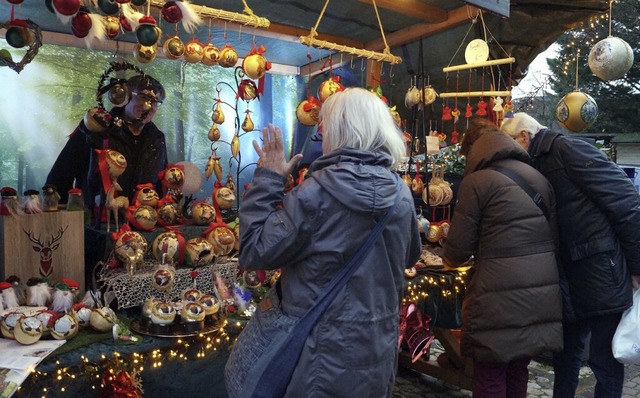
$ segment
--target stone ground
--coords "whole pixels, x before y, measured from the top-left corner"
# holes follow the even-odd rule
[[[392,398],[444,398],[449,397],[453,398],[468,397],[472,396],[471,392],[452,385],[430,376],[418,373],[400,366]],[[554,375],[551,364],[541,359],[532,361],[529,367],[530,375],[528,390],[528,397],[552,397],[553,379]],[[627,365],[625,371],[625,383],[622,398],[640,398],[640,366],[634,365]],[[596,379],[589,367],[584,366],[580,374],[580,381],[575,398],[593,398]],[[435,359],[443,350],[438,346],[438,342],[434,341],[431,352],[431,359]]]

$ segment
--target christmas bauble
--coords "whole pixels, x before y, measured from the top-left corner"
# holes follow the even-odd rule
[[[147,0],[122,0],[120,1],[127,2],[131,2],[131,4],[138,6],[142,6],[146,4],[147,2]]]
[[[226,186],[224,186],[217,189],[215,195],[215,199],[219,209],[223,210],[227,210],[232,208],[234,203],[236,199],[234,192]]]
[[[217,226],[207,234],[205,238],[211,243],[213,249],[216,256],[222,256],[227,255],[234,249],[235,243],[235,236],[232,230],[227,226]]]
[[[83,307],[76,310],[72,313],[75,317],[80,327],[86,327],[90,325],[90,318],[93,310],[87,307]]]
[[[556,108],[556,118],[563,127],[572,132],[580,132],[589,127],[594,123],[598,115],[598,109],[597,104],[593,98],[587,94],[579,91],[573,91],[564,96],[559,102]]]
[[[219,61],[220,66],[227,68],[234,67],[238,60],[238,55],[234,48],[230,45],[226,45],[220,50],[219,57]]]
[[[19,320],[23,315],[19,313],[15,312],[11,312],[6,314],[5,314],[0,322],[0,329],[3,337],[10,339],[14,339],[14,331],[17,324]]]
[[[141,205],[136,208],[132,214],[132,216],[135,222],[133,223],[135,227],[141,230],[146,231],[151,231],[155,226],[157,222],[157,210],[150,206],[145,205]]]
[[[201,202],[196,204],[195,204],[192,210],[192,218],[193,224],[198,225],[207,225],[213,221],[215,221],[216,215],[216,210],[212,205],[205,202]]]
[[[55,10],[60,14],[66,16],[71,16],[75,14],[79,11],[81,4],[80,0],[52,0],[52,4]]]
[[[125,17],[124,13],[121,13],[119,17],[119,21],[122,28],[124,30],[128,32],[130,32],[132,31],[132,27]]]
[[[203,294],[200,290],[193,288],[189,288],[182,292],[182,300],[190,302],[197,302]]]
[[[209,294],[204,294],[198,299],[198,303],[200,303],[204,309],[206,315],[212,315],[216,313],[220,310],[220,303],[217,298],[213,295]]]
[[[606,81],[618,79],[622,77],[629,71],[633,64],[634,58],[633,50],[627,42],[617,37],[609,37],[596,43],[589,53],[588,62],[590,68],[593,74]]]
[[[134,231],[127,231],[120,234],[114,244],[114,251],[117,258],[124,263],[127,263],[139,253],[143,255],[146,253],[148,245],[144,236],[138,232]]]
[[[118,3],[113,0],[98,0],[98,5],[99,9],[105,13],[107,15],[115,16],[116,15],[120,12],[120,8],[118,4]]]
[[[176,190],[180,189],[184,183],[185,177],[184,171],[178,167],[172,166],[167,169],[164,174],[162,183],[168,188]]]
[[[203,45],[197,40],[192,40],[186,43],[184,57],[187,62],[192,63],[196,63],[201,61],[203,57]]]
[[[136,197],[137,201],[141,204],[150,206],[155,208],[158,204],[159,198],[157,191],[153,188],[149,186],[144,186],[136,192]]]
[[[117,320],[117,316],[113,310],[107,307],[93,308],[90,318],[89,324],[92,329],[98,332],[103,333],[111,330]]]
[[[320,85],[318,89],[318,97],[321,102],[324,102],[328,97],[337,92],[342,91],[346,88],[340,83],[336,77],[324,81]]]
[[[13,26],[8,28],[5,34],[5,38],[8,44],[15,48],[20,48],[24,47],[28,45],[29,35],[28,30],[20,26]]]
[[[141,312],[144,317],[150,318],[152,311],[153,307],[156,303],[161,302],[161,300],[155,297],[150,297],[152,298],[147,299],[143,305]]]
[[[177,205],[174,203],[165,203],[157,209],[157,215],[158,217],[157,222],[159,225],[166,226],[175,225],[178,220],[178,214]]]
[[[129,101],[129,91],[126,85],[118,83],[114,85],[109,89],[108,94],[108,99],[114,106],[119,107],[126,105]]]
[[[251,77],[253,79],[259,79],[265,75],[270,68],[270,63],[260,54],[252,54],[246,57],[245,57],[242,63],[242,68],[247,76]]]
[[[185,46],[182,40],[177,36],[173,36],[165,41],[163,44],[163,51],[165,55],[168,59],[177,59],[183,56],[185,51]]]
[[[166,231],[157,235],[152,242],[152,253],[158,262],[177,263],[181,253],[184,249],[184,243],[180,243],[182,240],[175,231]]]
[[[214,258],[213,246],[205,239],[201,237],[196,237],[188,240],[185,246],[185,259],[188,266],[195,267],[203,266],[212,262]]]
[[[245,286],[249,288],[254,289],[262,285],[262,284],[258,275],[256,271],[245,271],[242,276],[242,280],[243,280]]]
[[[139,43],[143,46],[154,46],[157,42],[160,36],[160,32],[159,28],[155,25],[146,23],[141,23],[136,30],[136,36]]]
[[[151,316],[150,316],[152,323],[159,325],[164,325],[171,324],[175,319],[176,313],[176,309],[172,304],[165,302],[157,302],[152,309]]]
[[[174,1],[168,1],[163,5],[161,13],[164,20],[170,23],[178,23],[183,19],[183,15],[181,10]]]
[[[151,62],[155,59],[156,55],[156,46],[144,46],[139,43],[136,43],[133,53],[134,57],[138,62],[143,64]]]
[[[112,39],[116,38],[120,32],[120,26],[119,19],[116,17],[111,15],[107,15],[106,17],[105,15],[105,28],[107,36]]]
[[[84,11],[84,8],[72,17],[71,21],[72,31],[73,35],[79,38],[83,38],[87,36],[93,24],[88,12]]]
[[[50,334],[51,326],[53,325],[50,325],[51,321],[55,314],[52,311],[46,310],[37,313],[35,316],[41,323],[43,328],[43,335],[47,335]]]
[[[258,96],[258,89],[254,81],[249,79],[243,79],[240,83],[238,87],[238,96],[246,101],[250,101],[254,99]]]
[[[173,267],[159,266],[152,274],[152,284],[157,290],[161,291],[165,291],[170,290],[173,286],[175,282],[175,270]]]
[[[34,344],[42,338],[43,330],[42,323],[38,319],[34,317],[28,316],[24,316],[19,319],[17,324],[14,330],[14,334],[15,340],[21,344],[26,345]]]
[[[205,309],[200,303],[196,302],[188,302],[184,304],[184,305],[181,311],[181,318],[183,322],[196,322],[203,321],[205,317]]]
[[[127,166],[127,161],[125,157],[120,152],[110,149],[106,149],[105,159],[108,169],[109,176],[113,178],[117,178],[123,173]]]
[[[61,340],[68,340],[76,336],[77,332],[78,334],[79,326],[77,320],[70,314],[65,314],[61,317],[56,319],[51,329],[51,335],[54,339]]]
[[[219,49],[215,46],[210,43],[203,47],[203,52],[202,63],[208,66],[213,66],[218,64],[219,58]]]
[[[303,100],[296,108],[296,117],[300,123],[306,126],[313,126],[317,124],[319,119],[320,103],[317,104],[312,101],[307,100]]]

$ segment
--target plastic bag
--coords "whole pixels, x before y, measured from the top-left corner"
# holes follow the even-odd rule
[[[624,364],[640,364],[640,289],[635,289],[633,295],[633,305],[623,313],[619,324],[614,335],[612,342],[612,348],[614,357],[620,362]]]

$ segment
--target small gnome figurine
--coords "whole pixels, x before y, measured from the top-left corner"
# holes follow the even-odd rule
[[[50,287],[49,282],[46,278],[32,277],[27,282],[27,306],[48,306],[52,299],[52,292]]]
[[[22,283],[19,277],[15,275],[10,275],[12,276],[7,277],[6,281],[12,284],[18,303],[21,306],[26,305],[26,292],[27,288],[26,284]]]
[[[14,188],[10,187],[4,187],[0,189],[0,215],[5,216],[17,216],[24,215],[24,212],[18,200],[17,192]]]
[[[53,300],[51,308],[54,312],[63,313],[68,313],[72,310],[74,302],[74,296],[69,287],[66,283],[62,282],[55,285],[55,290],[53,296]]]
[[[18,307],[19,305],[13,286],[10,282],[2,281],[0,284],[0,290],[2,293],[2,298],[5,309],[10,309]]]
[[[58,193],[57,188],[51,184],[47,184],[42,187],[44,198],[44,210],[48,212],[54,212],[59,210],[58,205],[61,198],[60,194]]]
[[[61,282],[67,285],[74,298],[74,303],[78,302],[79,298],[79,287],[80,289],[79,283],[74,280],[72,280],[67,278],[63,278],[62,277]]]
[[[23,193],[22,205],[23,209],[26,214],[38,214],[42,212],[42,206],[43,208],[42,202],[39,190],[29,189]]]

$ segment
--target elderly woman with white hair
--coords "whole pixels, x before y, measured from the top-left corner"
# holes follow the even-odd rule
[[[239,265],[246,270],[266,270],[281,269],[278,297],[283,312],[293,318],[299,317],[309,309],[325,287],[350,259],[376,224],[391,209],[391,217],[379,238],[366,254],[363,262],[340,291],[308,335],[284,395],[288,397],[389,397],[392,392],[397,364],[399,311],[402,298],[404,269],[415,264],[422,250],[412,196],[408,188],[392,170],[405,154],[405,145],[386,104],[373,94],[362,88],[349,88],[328,97],[320,113],[323,155],[312,163],[304,181],[285,195],[284,188],[287,177],[302,156],[296,155],[289,161],[285,160],[281,130],[271,125],[263,130],[263,144],[253,143],[263,166],[256,169],[251,186],[240,208],[240,243]],[[250,396],[248,384],[256,382],[234,375],[231,364],[242,359],[243,345],[252,344],[242,332],[229,360],[226,372],[226,386],[230,396]],[[270,375],[276,375],[281,369],[267,369]],[[266,390],[264,396],[282,396]],[[256,389],[266,388],[258,384]]]
[[[624,366],[613,357],[611,345],[613,336],[622,314],[632,303],[632,285],[640,288],[640,197],[626,174],[600,150],[583,138],[567,136],[547,128],[526,113],[516,113],[513,118],[506,118],[500,128],[512,137],[530,154],[533,166],[549,180],[554,188],[556,198],[558,227],[560,239],[560,272],[563,297],[563,310],[564,350],[554,355],[554,397],[573,397],[575,393],[587,339],[590,335],[588,362],[596,377],[595,397],[621,397],[624,378]]]

